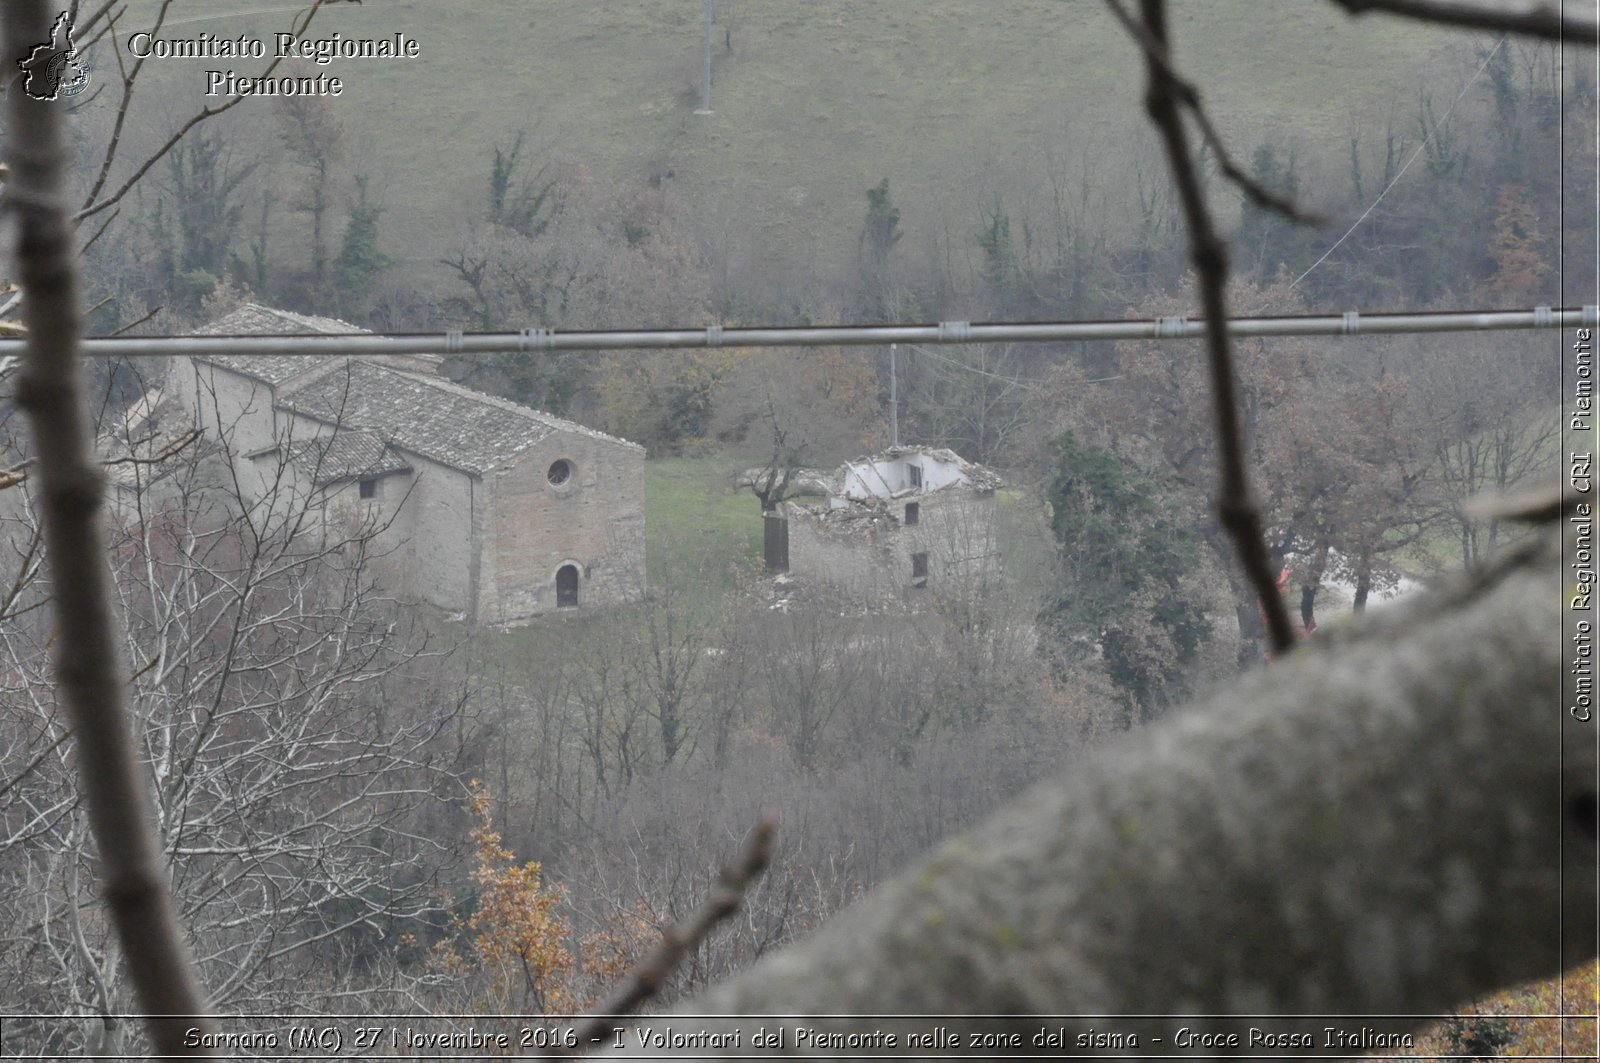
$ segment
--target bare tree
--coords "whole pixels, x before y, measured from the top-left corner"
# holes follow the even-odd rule
[[[1444,357],[1418,351],[1410,419],[1420,426],[1431,458],[1431,501],[1437,508],[1466,568],[1483,564],[1517,529],[1499,520],[1478,518],[1467,507],[1473,495],[1508,493],[1557,474],[1561,419],[1551,416],[1549,406],[1560,386],[1550,378],[1541,351],[1513,345],[1515,341],[1486,342],[1482,337],[1465,337]]]
[[[1036,413],[1038,387],[1026,378],[1022,358],[1015,344],[979,344],[949,348],[945,351],[915,347],[911,348],[927,363],[914,375],[915,385],[908,399],[908,412],[923,442],[953,448],[966,459],[987,464],[1002,464],[1015,454],[1018,438],[1026,432]]]
[[[276,111],[280,143],[304,172],[302,178],[293,183],[300,196],[293,201],[293,209],[308,216],[310,224],[309,280],[314,297],[322,302],[330,254],[325,229],[326,214],[333,200],[332,170],[346,153],[346,137],[343,124],[325,98],[307,96],[280,98]]]
[[[1065,1028],[1069,1043],[1105,1021],[1080,1017],[1177,1012],[1194,1021],[1119,1019],[1119,1031],[1169,1038],[1175,1026],[1239,1037],[1275,1013],[1361,1015],[1364,1027],[1392,1034],[1485,991],[1560,971],[1596,954],[1595,754],[1591,731],[1573,735],[1560,759],[1563,708],[1575,691],[1561,666],[1559,540],[1555,534],[1445,593],[1387,610],[1360,632],[1329,636],[1272,669],[1259,670],[1167,723],[1102,752],[934,852],[813,937],[682,1006],[684,1014],[739,1016],[695,1021],[713,1032],[780,1022],[839,1037],[894,1033],[896,1043],[859,1041],[855,1054],[906,1054],[908,1032],[927,1033],[930,1022],[895,1015],[985,1015],[943,1023],[961,1034],[1005,1035],[982,1054],[1028,1053],[1042,1025]],[[1460,905],[1440,897],[1444,882],[1459,882]]]
[[[809,771],[825,763],[833,722],[850,702],[863,662],[863,651],[857,640],[860,623],[847,621],[824,605],[814,605],[784,613],[773,613],[759,620],[763,644],[758,654],[760,673],[775,732],[781,734],[797,764]]]
[[[715,400],[716,414],[710,428],[713,435],[730,443],[753,464],[738,475],[738,487],[748,487],[761,503],[763,513],[772,511],[787,498],[815,492],[820,488],[807,466],[819,466],[858,455],[886,436],[886,419],[881,408],[878,377],[871,363],[856,353],[828,347],[798,358],[786,350],[769,348],[740,352],[719,380]]]
[[[429,743],[451,720],[426,694],[431,657],[425,634],[374,582],[383,528],[367,519],[326,512],[316,497],[240,499],[226,455],[202,450],[112,469],[119,482],[109,541],[117,615],[133,677],[127,691],[134,746],[154,803],[161,857],[215,1006],[251,1011],[317,1010],[349,985],[352,972],[376,956],[392,925],[435,909],[438,884],[429,871],[450,861],[447,849],[419,837],[414,828],[447,776]],[[41,760],[14,791],[4,819],[0,875],[33,888],[6,893],[9,952],[37,1010],[96,1016],[102,1035],[76,1044],[107,1053],[120,1050],[114,1016],[132,1009],[120,952],[94,913],[103,889],[93,873],[95,851],[70,778],[76,744],[58,742],[60,707],[42,664],[54,634],[44,609],[26,610],[59,594],[59,581],[34,569],[0,633],[0,669],[9,733],[29,736],[10,759]],[[72,1038],[41,1028],[42,1051],[74,1049]],[[286,477],[274,480],[279,494],[292,491]]]

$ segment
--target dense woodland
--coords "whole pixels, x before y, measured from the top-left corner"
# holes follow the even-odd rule
[[[702,986],[814,928],[908,859],[1040,777],[1262,659],[1259,607],[1209,506],[1216,462],[1196,347],[1178,342],[967,346],[900,352],[901,438],[951,449],[1001,471],[1004,571],[911,605],[854,602],[811,587],[781,610],[757,559],[682,540],[653,551],[648,604],[510,631],[472,631],[394,600],[375,575],[371,526],[327,543],[293,507],[259,520],[198,439],[126,474],[163,477],[167,503],[113,520],[111,548],[134,709],[178,904],[211,999],[222,1012],[564,1012],[590,1005],[664,927],[683,917],[761,807],[781,814],[776,859],[734,920],[672,977],[668,999]],[[90,332],[181,333],[248,299],[385,331],[1142,317],[1195,313],[1180,213],[1151,135],[1139,132],[1115,173],[1093,164],[1092,145],[1032,137],[948,200],[907,194],[914,175],[879,171],[823,210],[843,237],[807,270],[779,269],[785,249],[737,242],[670,164],[637,174],[592,165],[582,145],[541,136],[537,121],[485,141],[456,167],[466,217],[402,255],[394,175],[378,171],[336,100],[257,100],[192,128],[118,203],[81,223]],[[1406,96],[1315,148],[1289,127],[1233,148],[1256,181],[1325,217],[1323,227],[1299,226],[1243,198],[1203,156],[1210,193],[1231,230],[1237,315],[1578,304],[1595,286],[1593,257],[1559,253],[1593,239],[1594,190],[1571,180],[1595,154],[1594,86],[1550,44],[1482,37],[1428,54]],[[1557,476],[1559,365],[1542,333],[1245,341],[1237,351],[1247,444],[1270,539],[1302,628],[1412,581],[1483,563],[1511,532],[1462,508],[1467,497]],[[105,1017],[132,1009],[116,945],[96,904],[94,849],[72,781],[71,745],[47,677],[50,590],[23,468],[27,444],[9,420],[0,457],[0,766],[0,964],[7,1009],[82,1015],[6,1033],[46,1053],[123,1050],[135,1033]],[[835,349],[505,356],[452,360],[454,379],[643,443],[653,457],[703,465],[705,498],[737,493],[732,474],[755,465],[825,467],[888,443],[888,364],[883,351]],[[123,127],[104,100],[75,116],[79,153],[98,163]],[[142,106],[116,175],[188,118]],[[759,22],[739,0],[719,5],[719,63],[732,63]],[[149,382],[127,363],[100,373],[105,423]],[[97,203],[108,183],[89,165],[77,195]],[[744,491],[740,511],[756,523],[761,503]]]

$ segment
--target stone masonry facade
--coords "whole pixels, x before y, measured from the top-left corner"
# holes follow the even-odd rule
[[[505,626],[558,610],[617,604],[638,599],[645,590],[644,449],[636,444],[445,380],[436,373],[440,359],[432,356],[250,357],[221,354],[173,361],[166,388],[209,433],[224,441],[243,483],[263,493],[289,480],[300,498],[312,497],[327,519],[385,524],[377,545],[393,591],[477,623]],[[344,322],[247,305],[201,331],[204,336],[360,332]]]

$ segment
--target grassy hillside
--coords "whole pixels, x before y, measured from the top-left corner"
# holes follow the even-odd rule
[[[1128,209],[1136,147],[1147,140],[1138,103],[1142,70],[1135,50],[1096,0],[896,0],[875,4],[830,0],[718,0],[713,115],[698,115],[705,7],[701,0],[463,2],[459,0],[380,0],[332,6],[319,15],[313,33],[371,37],[403,31],[421,42],[420,60],[335,62],[322,70],[343,77],[347,89],[334,103],[384,204],[384,240],[397,259],[425,272],[481,207],[492,148],[526,132],[530,152],[563,154],[627,188],[658,178],[676,207],[710,243],[802,273],[853,261],[868,187],[887,175],[902,213],[906,254],[927,255],[935,234],[949,230],[964,247],[993,194],[1043,196],[1051,157],[1076,178],[1088,168],[1102,216]],[[1354,114],[1378,130],[1388,114],[1408,123],[1430,57],[1460,38],[1387,19],[1348,20],[1324,3],[1188,0],[1174,5],[1177,49],[1186,71],[1203,85],[1218,123],[1246,158],[1263,136],[1294,144],[1341,173]],[[210,10],[242,13],[190,15],[168,33],[265,34],[285,28],[288,8],[219,0]],[[250,61],[167,59],[157,65],[174,115],[202,101],[205,68],[256,69]],[[239,108],[270,144],[271,101],[255,98]],[[102,53],[95,66],[109,73],[114,60]]]

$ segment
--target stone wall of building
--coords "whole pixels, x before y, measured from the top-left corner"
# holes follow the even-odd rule
[[[894,545],[898,527],[891,527],[888,514],[837,511],[830,515],[795,503],[784,503],[784,513],[788,521],[789,573],[799,579],[828,585],[857,598],[881,598],[911,591],[908,569],[904,571],[896,564]]]
[[[941,491],[904,495],[872,505],[854,505],[829,511],[788,503],[790,572],[798,578],[827,583],[852,596],[877,598],[921,593],[955,581],[979,578],[997,572],[1001,560],[995,537],[995,495],[991,492],[951,488]],[[914,523],[907,523],[907,505],[916,506]]]
[[[463,613],[474,619],[473,578],[481,542],[482,486],[474,476],[407,451],[405,456],[415,472],[384,479],[379,490],[398,492],[405,501],[393,529],[395,536],[409,539],[406,585],[401,592],[426,601],[452,613]]]
[[[275,486],[281,451],[261,453],[286,443],[332,432],[333,426],[275,405],[271,386],[228,369],[183,358],[168,373],[168,390],[210,435],[224,440],[247,492],[259,498],[281,490],[280,504],[314,497],[332,534],[345,533],[364,522],[389,524],[374,543],[374,552],[388,555],[374,564],[389,591],[486,624],[512,623],[558,609],[557,574],[571,565],[578,608],[638,600],[645,590],[644,448],[575,426],[556,428],[500,468],[477,475],[393,443],[413,470],[376,477],[372,497],[363,500],[357,480],[316,487],[302,471],[291,468]]]
[[[637,599],[643,593],[645,576],[644,497],[644,450],[637,446],[586,433],[556,431],[522,454],[514,465],[490,474],[485,536],[483,617],[509,623],[557,609],[557,572],[568,564],[577,568],[577,606],[613,604]]]
[[[275,445],[278,432],[273,390],[269,385],[231,371],[184,357],[173,364],[166,377],[166,386],[210,436],[224,442],[242,473],[250,467],[244,456]]]
[[[410,497],[416,473],[398,472],[374,478],[372,498],[361,498],[359,480],[348,480],[325,486],[320,493],[330,534],[345,537],[372,535],[367,550],[367,564],[378,586],[390,595],[424,597],[413,589],[417,586],[416,561],[413,555],[415,533],[413,525],[414,503]],[[464,590],[458,597],[465,602]]]

